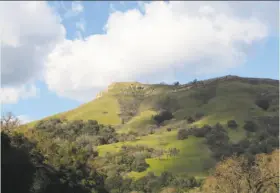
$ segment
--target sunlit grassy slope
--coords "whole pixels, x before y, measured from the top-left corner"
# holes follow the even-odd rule
[[[159,174],[163,171],[167,170],[175,173],[186,172],[196,176],[203,176],[207,174],[207,169],[213,165],[213,161],[210,157],[208,148],[204,143],[204,139],[192,137],[182,141],[176,139],[178,129],[193,126],[202,126],[205,124],[213,125],[218,122],[226,126],[227,121],[232,119],[236,120],[239,125],[237,131],[227,129],[231,141],[235,142],[245,138],[245,133],[243,129],[244,121],[260,116],[277,116],[279,111],[278,106],[278,91],[279,85],[277,81],[262,81],[262,79],[257,79],[258,83],[241,78],[230,80],[213,82],[204,86],[193,86],[188,89],[188,85],[179,86],[163,85],[158,84],[154,85],[141,84],[136,82],[126,83],[116,83],[109,86],[107,91],[103,93],[100,97],[73,110],[55,115],[52,117],[63,117],[71,120],[80,119],[84,120],[93,119],[103,124],[109,124],[117,126],[117,132],[122,133],[132,131],[142,131],[150,127],[156,125],[151,117],[158,112],[154,107],[160,97],[168,96],[175,99],[178,103],[178,108],[173,111],[174,119],[166,122],[155,134],[141,137],[134,141],[98,146],[99,155],[104,156],[106,152],[116,152],[124,144],[136,145],[139,144],[146,145],[154,148],[167,149],[173,147],[179,148],[180,152],[178,156],[173,158],[164,157],[160,160],[156,158],[146,160],[150,167],[145,171],[140,173],[136,172],[129,173],[128,176],[137,178],[142,176],[151,171]],[[271,99],[270,107],[266,112],[254,104],[255,100],[263,95]],[[193,115],[198,112],[202,112],[205,117],[189,126],[185,118]],[[123,125],[120,114],[127,110],[134,109],[136,113]],[[165,130],[169,127],[173,129],[170,133]],[[29,126],[35,125],[33,121]],[[136,106],[132,106],[133,102],[135,102]]]
[[[193,87],[189,89],[184,89],[184,86],[179,87],[167,85],[149,85],[136,82],[126,83],[116,83],[109,86],[107,91],[103,92],[102,96],[73,110],[51,116],[54,117],[63,117],[71,120],[80,119],[85,120],[94,119],[103,124],[120,125],[121,121],[120,114],[120,107],[126,105],[125,102],[119,105],[119,99],[124,99],[123,101],[133,100],[134,97],[136,102],[140,102],[136,115],[120,128],[124,131],[128,131],[132,129],[138,129],[148,124],[153,124],[151,118],[155,113],[154,105],[160,96],[169,96],[176,99],[179,104],[179,108],[173,113],[177,121],[182,120],[187,116],[191,116],[197,112],[202,112],[206,115],[201,121],[195,124],[214,124],[218,122],[225,123],[230,119],[234,119],[241,122],[254,116],[272,115],[278,112],[264,111],[254,104],[255,99],[262,93],[268,93],[278,99],[278,85],[266,83],[252,84],[249,82],[238,80],[229,80],[227,81],[218,81],[204,87]],[[275,102],[269,108],[277,107],[279,103]],[[138,89],[139,86],[144,88]]]
[[[175,147],[181,151],[178,156],[170,158],[165,155],[160,158],[150,158],[145,160],[150,166],[146,171],[142,172],[132,172],[127,175],[130,177],[138,178],[144,176],[147,172],[151,171],[158,175],[164,171],[172,171],[173,173],[177,173],[186,172],[192,175],[199,176],[205,176],[207,173],[207,168],[212,167],[213,161],[209,155],[210,152],[207,147],[203,142],[203,139],[199,139],[194,137],[190,137],[185,140],[177,140],[177,131],[173,131],[169,132],[165,132],[147,136],[141,137],[137,141],[116,143],[116,144],[103,145],[98,147],[99,155],[104,156],[108,152],[118,152],[122,145],[144,145],[158,149],[167,149]]]

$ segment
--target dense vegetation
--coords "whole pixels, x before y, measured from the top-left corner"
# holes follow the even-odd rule
[[[179,129],[177,136],[178,140],[182,140],[187,139],[190,134],[196,137],[201,137],[205,138],[205,142],[208,146],[211,151],[212,151],[212,155],[215,159],[219,160],[226,157],[230,156],[234,154],[239,155],[244,154],[248,156],[255,155],[261,153],[270,153],[275,149],[279,148],[279,132],[278,128],[279,124],[277,116],[273,119],[276,122],[274,126],[269,127],[268,129],[264,129],[258,128],[257,124],[252,121],[247,121],[244,126],[244,128],[247,132],[247,138],[240,141],[236,143],[231,143],[226,129],[224,129],[222,125],[218,123],[212,127],[208,125],[204,125],[203,127],[199,128]],[[236,127],[237,123],[232,120],[227,123]],[[259,129],[260,131],[256,132]]]

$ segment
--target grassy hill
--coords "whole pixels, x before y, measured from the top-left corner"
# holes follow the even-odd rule
[[[107,90],[101,93],[98,98],[77,108],[70,111],[58,114],[51,117],[64,118],[71,120],[97,120],[100,124],[113,125],[116,129],[117,133],[123,133],[136,132],[140,134],[135,140],[102,145],[97,147],[100,159],[97,159],[95,164],[101,163],[107,152],[113,153],[118,152],[123,145],[143,145],[158,149],[168,150],[170,148],[176,148],[181,151],[176,157],[169,157],[165,154],[158,158],[147,158],[146,161],[149,165],[148,169],[142,172],[133,172],[127,173],[127,176],[137,178],[146,175],[150,170],[158,175],[162,172],[167,170],[176,173],[186,172],[197,177],[202,177],[206,175],[215,162],[210,155],[210,151],[203,138],[197,138],[192,136],[185,140],[177,140],[177,134],[179,129],[193,127],[201,127],[206,124],[213,125],[220,122],[226,129],[231,142],[237,142],[247,137],[243,126],[246,120],[254,120],[260,117],[273,117],[278,116],[279,110],[279,81],[277,80],[250,78],[243,78],[235,76],[227,76],[209,80],[199,81],[181,85],[173,85],[155,84],[149,85],[136,82],[126,83],[115,83],[109,86]],[[156,123],[153,118],[161,109],[165,109],[173,113],[174,118],[165,122],[159,126]],[[256,105],[256,101],[262,99],[269,101],[269,107],[266,111]],[[238,128],[234,130],[227,128],[227,120],[235,120],[238,124]],[[199,114],[202,116],[193,123],[188,123],[187,117],[191,117],[195,118]],[[36,122],[28,124],[28,127],[32,127]],[[172,128],[169,133],[166,128]]]

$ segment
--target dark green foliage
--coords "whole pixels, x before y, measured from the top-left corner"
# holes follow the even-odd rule
[[[246,121],[243,127],[246,131],[251,132],[255,132],[257,130],[257,126],[256,123],[255,123],[252,121]]]
[[[134,141],[138,135],[138,134],[134,132],[131,132],[127,133],[122,133],[118,135],[118,139],[120,142],[127,141]]]
[[[236,129],[238,126],[238,125],[235,120],[229,120],[227,123],[228,127],[232,129]]]
[[[159,114],[158,114],[153,117],[153,118],[156,122],[158,125],[159,125],[165,121],[165,120],[169,120],[173,118],[173,116],[171,112],[166,110],[161,111]]]
[[[88,125],[98,125],[98,122],[95,120],[88,120]]]
[[[171,128],[170,128],[165,129],[169,132],[173,129]]]
[[[266,111],[269,107],[270,106],[269,101],[270,100],[264,99],[258,99],[260,100],[256,100],[255,104],[259,107]]]
[[[197,137],[204,137],[210,132],[212,128],[208,125],[205,125],[201,128],[192,128],[189,130],[189,134],[193,135]]]
[[[195,115],[195,120],[200,120],[204,115],[204,113],[202,112],[196,112]]]
[[[149,166],[144,159],[152,157],[153,154],[155,154],[155,150],[153,148],[149,148],[144,146],[125,146],[125,145],[121,147],[121,151],[118,152],[113,154],[108,154],[106,155],[106,159],[104,159],[105,163],[109,165],[114,165],[114,166],[116,173],[125,172],[135,171],[140,172],[145,171]],[[110,167],[109,170],[104,171],[106,172],[110,172]]]
[[[179,129],[177,136],[177,137],[178,140],[182,140],[187,139],[189,134],[187,130],[188,129]]]
[[[146,162],[144,157],[137,158],[137,156],[133,162],[132,161],[131,167],[132,171],[134,171],[141,172],[146,170],[149,166]]]
[[[32,163],[27,151],[20,148],[12,147],[10,137],[2,132],[1,133],[1,187],[2,192],[10,193],[19,192],[25,193],[29,193],[32,186],[33,180],[33,176],[36,171],[35,167]]]
[[[131,184],[130,188],[132,191],[136,191],[148,193],[154,193],[159,192],[161,191],[163,187],[176,187],[176,191],[179,192],[183,191],[181,190],[186,190],[192,188],[197,187],[201,184],[194,177],[185,175],[173,175],[172,173],[168,172],[164,171],[166,172],[162,172],[160,176],[156,176],[152,173],[151,172],[146,175],[146,176],[139,179],[135,181],[132,181]]]
[[[187,121],[190,125],[191,124],[196,121],[195,120],[195,119],[190,116],[188,118],[187,116]]]
[[[1,132],[1,140],[2,144],[1,148],[2,152],[1,161],[1,168],[2,180],[1,178],[2,191],[6,193],[13,193],[17,192],[28,193],[67,193],[71,192],[84,193],[89,193],[90,189],[80,186],[76,180],[78,176],[72,172],[71,178],[66,179],[67,177],[68,173],[57,170],[50,165],[43,163],[45,158],[35,149],[35,145],[30,142],[22,135],[7,136],[7,135]],[[98,192],[106,192],[103,188],[102,181],[95,180],[94,177],[95,185],[90,188]],[[82,177],[86,177],[88,179],[92,179],[83,173],[82,172]],[[97,185],[101,182],[100,187]],[[62,183],[63,179],[65,179]]]
[[[238,155],[242,154],[249,155],[253,155],[261,153],[270,153],[275,149],[279,147],[279,132],[277,128],[277,132],[271,132],[268,127],[268,129],[262,130],[263,131],[256,130],[257,133],[249,138],[250,139],[245,139],[240,141],[236,144],[231,144],[231,149],[232,153],[236,153]],[[274,127],[272,128],[276,128],[278,127]]]
[[[222,126],[222,125],[218,123],[214,126],[213,126],[211,130],[206,134],[205,139],[206,137],[206,142],[213,153],[212,156],[216,159],[218,160],[224,157],[231,155],[230,147],[229,142],[229,138],[226,131]]]
[[[179,86],[181,84],[177,81],[172,84],[175,86]]]
[[[168,154],[170,157],[174,157],[178,155],[180,151],[179,149],[175,148],[169,148],[168,153]]]
[[[81,120],[68,121],[64,120],[56,119],[51,119],[49,120],[41,121],[34,127],[37,129],[41,131],[47,132],[49,137],[58,137],[64,140],[75,141],[80,137],[80,136],[85,135],[93,137],[86,143],[93,145],[100,145],[114,143],[118,142],[117,136],[118,138],[118,136],[115,131],[111,126],[105,126],[101,124],[98,124],[98,122],[94,120],[90,120],[86,122]]]

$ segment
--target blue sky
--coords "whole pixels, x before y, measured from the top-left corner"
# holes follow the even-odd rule
[[[0,18],[11,18],[6,20],[0,19],[0,26],[5,29],[2,33],[1,77],[2,83],[2,112],[10,111],[25,121],[36,120],[60,112],[67,111],[93,99],[97,93],[105,89],[108,84],[117,81],[140,81],[145,83],[166,82],[171,83],[175,81],[185,83],[195,79],[205,79],[230,74],[242,76],[279,79],[279,22],[276,18],[279,14],[279,7],[273,2],[251,2],[235,4],[234,2],[219,2],[215,3],[203,2],[168,3],[160,2],[151,3],[147,2],[68,2],[28,2],[22,2],[22,6],[13,3],[1,2],[5,10],[14,9],[16,14],[12,15],[9,11],[0,11]]]

